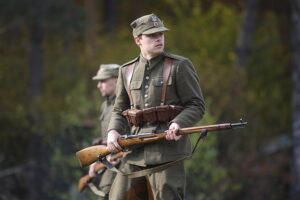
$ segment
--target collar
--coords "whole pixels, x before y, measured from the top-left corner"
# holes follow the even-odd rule
[[[149,67],[149,69],[151,69],[157,65],[163,58],[165,54],[164,52],[155,57],[149,60],[148,60],[141,55],[143,54],[140,54],[140,59],[139,61],[144,65],[148,65]]]
[[[108,97],[106,97],[107,104],[109,105],[113,103],[114,103],[116,97],[115,93],[114,95],[112,95]]]

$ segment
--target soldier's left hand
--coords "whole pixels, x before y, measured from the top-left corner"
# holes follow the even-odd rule
[[[169,127],[168,131],[167,132],[166,139],[169,140],[173,140],[178,141],[181,137],[181,135],[176,135],[176,134],[180,128],[180,126],[176,123],[173,122]]]

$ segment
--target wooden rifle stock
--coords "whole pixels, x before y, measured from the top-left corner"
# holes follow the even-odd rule
[[[142,133],[135,135],[122,135],[118,140],[119,145],[124,149],[140,144],[149,143],[155,142],[160,140],[165,139],[166,131],[161,133]],[[75,153],[80,163],[81,167],[87,166],[96,161],[100,158],[100,159],[111,153],[106,146],[100,145],[90,146]],[[194,133],[198,133],[205,130],[209,132],[213,131],[217,131],[236,128],[243,128],[247,123],[242,121],[238,123],[230,123],[218,124],[202,126],[191,127],[179,129],[177,135],[185,135]]]
[[[92,177],[88,174],[86,175],[81,178],[80,179],[78,183],[78,191],[81,192],[84,190],[93,177]],[[105,168],[105,165],[101,163],[98,163],[95,168],[94,171],[96,173],[102,169]],[[124,153],[122,152],[117,153],[114,157],[114,161],[115,160],[122,157]],[[103,145],[99,145],[97,146],[102,146],[106,147]]]

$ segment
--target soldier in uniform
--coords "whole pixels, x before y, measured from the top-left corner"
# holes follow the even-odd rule
[[[133,60],[121,66],[117,87],[116,99],[108,129],[108,133],[107,146],[109,151],[114,152],[122,150],[117,141],[118,137],[125,132],[122,127],[129,121],[132,126],[131,134],[137,134],[143,132],[162,132],[167,130],[166,140],[162,140],[155,143],[150,143],[131,150],[127,154],[124,158],[125,164],[123,169],[131,172],[142,169],[147,169],[173,162],[189,156],[191,152],[191,144],[188,136],[180,136],[176,135],[177,131],[181,128],[192,126],[202,118],[205,109],[204,102],[197,74],[191,61],[184,57],[168,53],[164,51],[164,32],[168,31],[161,20],[154,13],[140,17],[130,24],[133,30],[134,41],[140,49],[140,55]],[[150,183],[154,199],[159,200],[171,200],[184,199],[185,187],[185,175],[183,162],[181,161],[161,171],[152,172],[145,176]],[[119,200],[124,198],[124,193],[128,188],[128,181],[123,175],[118,174],[111,188],[110,197],[111,200]]]
[[[119,68],[120,66],[116,64],[101,64],[96,76],[92,79],[98,81],[97,87],[102,95],[105,99],[101,106],[101,113],[100,117],[101,129],[101,137],[97,138],[93,141],[93,145],[102,144],[106,144],[107,137],[106,133],[111,114],[116,97],[115,92],[118,74]],[[100,196],[99,199],[100,200],[108,199],[108,195],[112,184],[115,177],[116,173],[109,170],[103,169],[105,170],[101,175],[99,186],[99,190],[106,195],[104,196]],[[97,163],[92,163],[94,164],[90,165],[89,172],[90,177],[95,177],[96,175],[94,171],[95,167],[96,167]],[[117,160],[113,160],[111,156],[107,159],[114,165],[116,165],[120,162]]]

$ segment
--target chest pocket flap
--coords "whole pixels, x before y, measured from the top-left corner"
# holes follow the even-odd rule
[[[142,81],[131,81],[130,85],[130,89],[132,90],[136,90],[141,89],[142,83]]]

